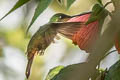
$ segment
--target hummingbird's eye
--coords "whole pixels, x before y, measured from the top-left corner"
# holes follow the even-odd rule
[[[62,19],[62,16],[59,16],[60,19]]]

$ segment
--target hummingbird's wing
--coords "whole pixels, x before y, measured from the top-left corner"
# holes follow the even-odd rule
[[[66,37],[70,39],[72,39],[72,37],[82,26],[83,25],[85,24],[82,22],[55,22],[57,23],[52,23],[52,28],[53,26],[55,30],[56,28],[56,32],[61,34]]]
[[[54,42],[54,37],[55,37],[57,33],[54,29],[50,28],[44,32],[44,38],[47,45],[48,43],[48,45],[52,42]]]

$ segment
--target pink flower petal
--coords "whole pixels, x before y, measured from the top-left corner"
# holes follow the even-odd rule
[[[80,29],[80,30],[77,31],[75,35],[74,33],[72,40],[74,41],[72,42],[76,44],[81,48],[79,49],[85,50],[85,51],[90,53],[92,45],[96,40],[99,32],[98,29],[99,31],[98,27],[98,23],[99,25],[98,21],[94,21],[96,22],[93,22],[87,25],[83,25]],[[90,14],[85,14],[85,15],[74,17],[67,21],[68,22],[87,22],[88,18],[89,20]]]

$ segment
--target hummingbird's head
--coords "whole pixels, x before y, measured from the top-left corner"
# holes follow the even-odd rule
[[[61,13],[56,13],[58,14],[54,14],[51,18],[49,22],[59,22],[67,18],[71,18],[71,16]]]

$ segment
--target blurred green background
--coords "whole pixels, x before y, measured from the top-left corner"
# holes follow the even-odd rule
[[[65,13],[71,15],[79,14],[83,12],[90,11],[90,8],[91,10],[93,4],[96,3],[96,0],[76,0],[74,4],[71,6],[69,10],[67,10],[61,5],[56,1],[58,0],[54,0],[50,6],[43,12],[32,26],[30,30],[29,37],[26,38],[25,32],[27,27],[30,22],[34,12],[36,5],[39,0],[33,0],[29,2],[29,3],[18,9],[6,17],[1,21],[0,22],[0,80],[25,80],[25,72],[27,61],[26,54],[26,48],[31,36],[33,35],[40,26],[48,22],[50,17],[57,12],[60,12]],[[73,45],[71,41],[62,37],[61,38],[60,40],[54,40],[56,41],[53,45],[53,42],[47,49],[44,56],[36,56],[32,67],[32,71],[29,80],[43,80],[47,74],[50,69],[58,65],[62,65],[66,66],[67,65],[81,62],[85,61],[88,55],[88,53],[84,53],[86,52],[80,50],[78,47]],[[0,0],[0,18],[4,16],[13,6],[17,1],[18,0]],[[119,57],[117,53],[115,51],[114,54],[109,55],[108,57],[101,62],[101,68],[103,68],[110,67],[113,63],[119,59]],[[108,6],[108,9],[110,10],[114,9],[110,6]],[[104,0],[104,4],[107,1],[109,0]]]

